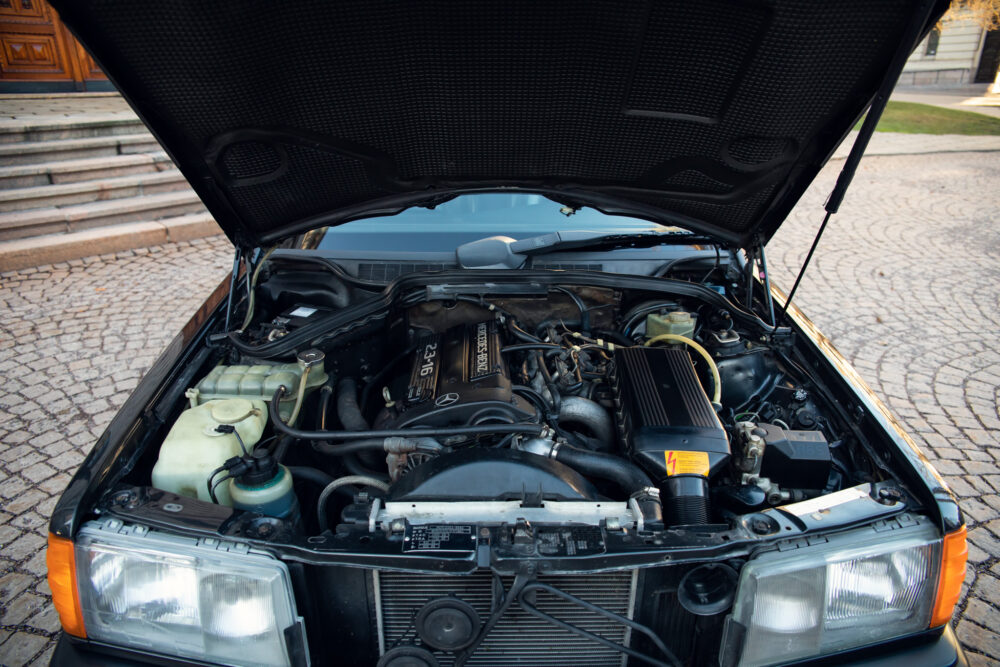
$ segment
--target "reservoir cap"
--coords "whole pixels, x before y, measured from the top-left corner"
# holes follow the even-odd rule
[[[254,407],[250,400],[239,398],[227,399],[217,401],[211,408],[211,413],[212,419],[221,424],[235,424],[244,420],[254,414]]]

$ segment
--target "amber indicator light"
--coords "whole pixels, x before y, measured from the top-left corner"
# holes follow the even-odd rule
[[[966,526],[962,524],[961,528],[945,536],[943,542],[942,561],[935,603],[931,620],[930,627],[937,627],[945,624],[950,621],[955,606],[959,598],[965,576],[968,551]]]
[[[48,569],[48,578],[54,605],[59,615],[62,627],[66,633],[85,639],[86,634],[78,592],[75,565],[75,549],[72,541],[49,533],[46,561]]]

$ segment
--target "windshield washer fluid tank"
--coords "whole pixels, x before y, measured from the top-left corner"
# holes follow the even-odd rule
[[[235,398],[229,399],[211,400],[183,411],[168,433],[160,449],[158,460],[153,469],[152,482],[154,487],[189,497],[211,502],[208,486],[208,477],[227,460],[243,454],[237,434],[249,452],[260,439],[267,421],[268,411],[263,401]],[[232,506],[229,483],[216,486],[216,494],[220,504]],[[220,433],[215,429],[224,423],[235,427],[235,433]],[[224,477],[225,473],[221,471],[216,479]]]

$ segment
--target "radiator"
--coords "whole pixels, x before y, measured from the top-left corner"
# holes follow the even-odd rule
[[[570,632],[527,613],[514,603],[468,661],[466,665],[516,665],[524,667],[563,667],[570,664],[576,667],[623,666],[623,654],[594,641]],[[412,622],[417,611],[430,600],[450,595],[457,596],[474,607],[484,622],[490,615],[492,592],[492,575],[485,571],[466,576],[419,575],[393,572],[373,572],[380,655],[397,644],[419,644]],[[637,570],[611,573],[563,576],[539,576],[539,581],[617,614],[631,618],[635,601]],[[574,604],[538,590],[535,605],[539,610],[619,644],[629,646],[629,633],[627,627]],[[454,663],[452,654],[435,652],[441,667],[449,667]],[[503,577],[504,590],[510,590],[513,577]]]

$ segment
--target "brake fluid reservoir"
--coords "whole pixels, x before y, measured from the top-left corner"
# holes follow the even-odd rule
[[[670,334],[693,338],[696,319],[696,314],[683,311],[672,311],[665,316],[658,313],[650,313],[646,320],[646,338],[653,338],[662,334]]]
[[[164,440],[152,473],[153,486],[174,493],[211,502],[208,486],[208,477],[229,458],[244,454],[236,435],[238,433],[248,451],[260,440],[267,421],[267,409],[263,401],[235,398],[229,399],[211,400],[183,411]],[[232,506],[229,484],[220,484],[215,491],[220,504]],[[235,429],[235,433],[220,433],[216,429],[221,424],[231,424]]]

